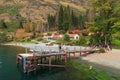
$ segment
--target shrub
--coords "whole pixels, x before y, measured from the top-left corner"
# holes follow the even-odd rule
[[[104,48],[100,48],[98,51],[98,53],[105,53],[105,49]]]
[[[70,41],[70,39],[69,35],[65,34],[64,37],[64,41]]]
[[[52,34],[51,33],[47,33],[47,36],[51,36]]]
[[[39,41],[42,41],[44,39],[40,37],[35,40]]]
[[[2,32],[0,34],[0,43],[3,43],[8,41],[8,38],[6,33]]]

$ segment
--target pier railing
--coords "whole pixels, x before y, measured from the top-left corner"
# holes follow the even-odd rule
[[[60,65],[62,64],[56,64],[54,63],[53,65],[53,61],[57,62],[61,62],[63,61],[65,63],[67,62],[67,58],[69,60],[72,54],[75,59],[76,57],[76,53],[78,53],[81,55],[79,56],[84,55],[85,55],[89,53],[90,52],[94,51],[97,49],[93,49],[89,47],[85,48],[87,47],[72,46],[62,46],[62,47],[60,50],[58,46],[35,46],[33,47],[29,47],[29,50],[33,52],[31,53],[25,53],[19,54],[17,55],[17,59],[18,65],[22,60],[23,71],[28,73],[32,71],[36,71],[37,70],[39,66],[43,66],[56,67],[65,67],[65,64]]]

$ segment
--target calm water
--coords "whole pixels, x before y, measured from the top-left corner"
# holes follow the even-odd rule
[[[47,67],[47,69],[43,69],[43,71],[37,72],[39,73],[35,75],[35,74],[26,75],[19,71],[19,70],[16,65],[16,54],[20,53],[25,51],[23,48],[10,46],[0,46],[0,80],[61,80],[61,74],[63,74],[64,70],[60,69],[61,68],[52,69],[52,71],[49,71]]]
[[[16,65],[16,54],[23,52],[25,52],[25,49],[20,47],[8,46],[0,46],[0,80],[68,80],[63,77],[67,77],[68,76],[64,76],[65,72],[65,70],[60,68],[56,68],[52,69],[51,70],[50,72],[48,68],[44,68],[43,70],[38,71],[36,75],[34,74],[32,74],[26,75],[19,71],[19,70]],[[107,71],[108,70],[104,68],[106,67],[101,67],[100,68],[98,66],[98,70],[101,70],[99,69],[102,68],[102,69]],[[93,64],[88,63],[91,65]],[[111,77],[113,75],[112,73]],[[88,64],[87,62],[86,64]],[[116,75],[115,73],[114,75]],[[114,78],[113,80],[115,80]],[[110,73],[111,75],[111,72]]]

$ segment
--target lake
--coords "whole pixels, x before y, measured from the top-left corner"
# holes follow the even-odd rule
[[[16,65],[16,55],[19,53],[25,52],[25,49],[20,47],[10,46],[0,46],[0,80],[60,80],[60,78],[57,78],[63,73],[61,72],[65,70],[59,68],[51,69],[53,71],[49,71],[49,69],[47,67],[42,70],[39,71],[37,75],[36,73],[36,75],[31,73],[32,74],[26,75],[24,74],[20,71],[19,70]]]
[[[65,69],[61,68],[51,68],[51,72],[47,67],[42,67],[44,68],[36,73],[38,74],[34,74],[32,73],[28,75],[24,74],[17,68],[16,63],[16,55],[19,53],[25,52],[25,49],[20,47],[10,46],[0,46],[0,80],[67,80],[67,76],[64,76],[65,73],[66,75]],[[98,69],[96,65],[96,69],[100,70],[108,70],[106,69],[104,68],[106,67],[101,67],[101,69],[98,67]],[[113,74],[112,73],[113,72],[109,72],[109,74]],[[115,75],[117,74],[113,73]],[[112,79],[115,80],[115,78]],[[86,64],[88,64],[87,62]],[[112,71],[114,71],[113,69]]]

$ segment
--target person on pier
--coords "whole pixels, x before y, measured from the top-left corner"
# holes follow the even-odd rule
[[[63,51],[62,50],[62,44],[60,42],[59,47],[59,52]]]

